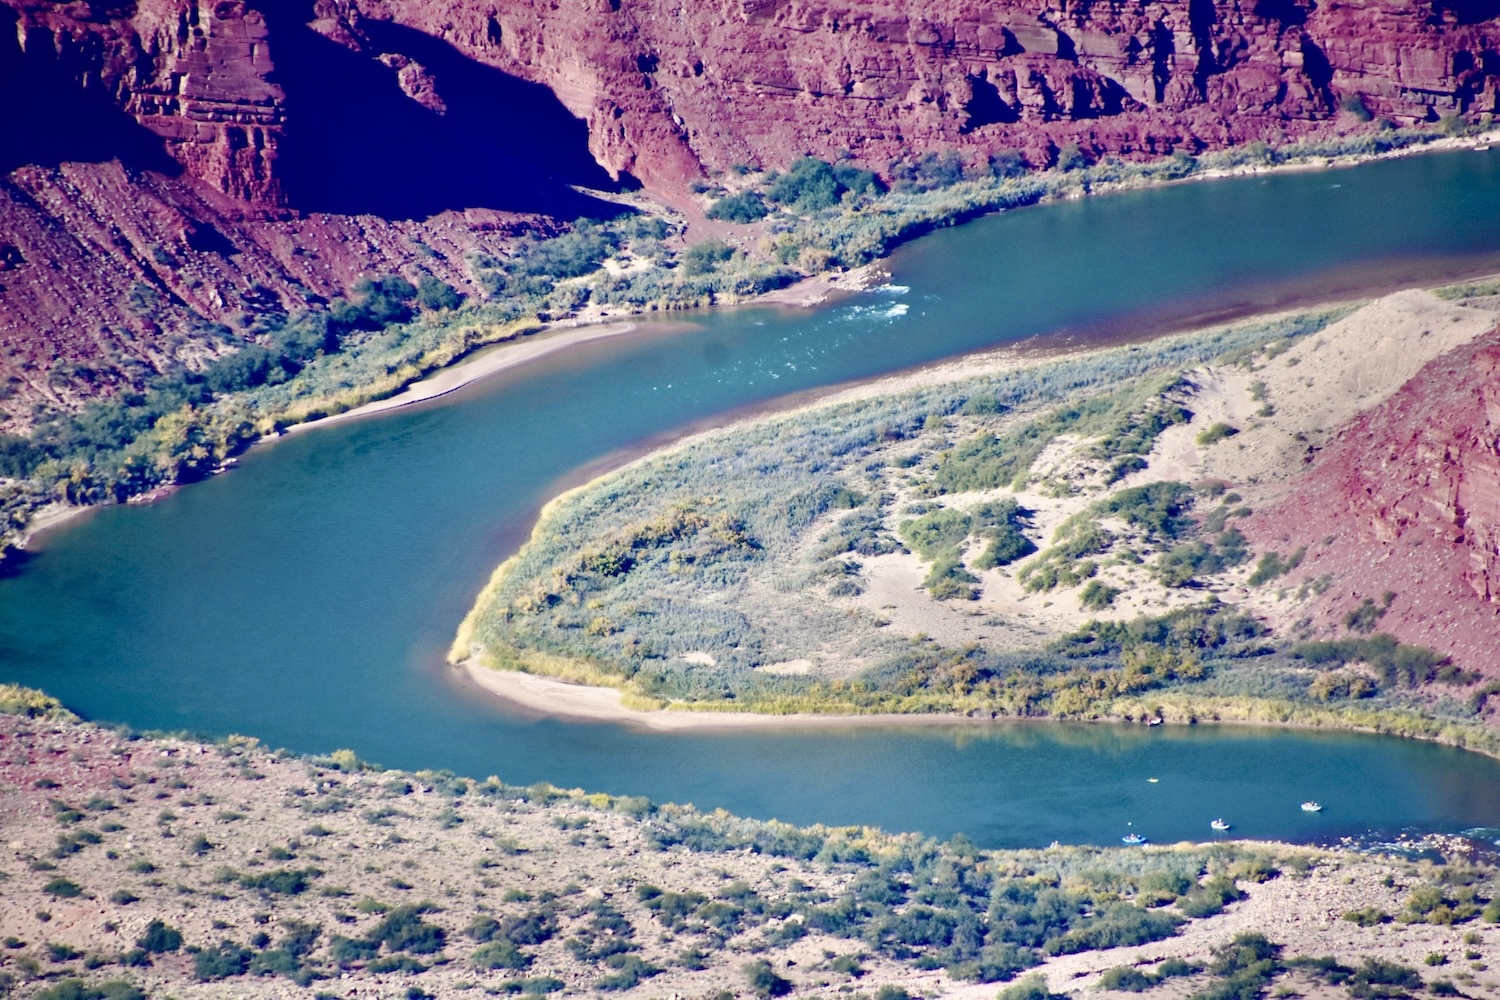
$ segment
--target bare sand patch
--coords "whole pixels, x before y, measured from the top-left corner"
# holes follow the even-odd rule
[[[408,386],[397,394],[324,418],[295,425],[287,430],[292,433],[388,411],[436,399],[497,373],[532,362],[571,346],[625,334],[638,328],[632,321],[606,324],[555,327],[543,332],[487,347],[458,363],[444,368]]]
[[[876,714],[865,715],[769,714],[742,712],[697,712],[689,710],[642,710],[625,707],[622,692],[611,688],[581,685],[516,671],[491,669],[471,661],[459,665],[458,670],[475,685],[515,707],[538,714],[593,722],[618,723],[653,731],[675,731],[756,728],[832,728],[848,726],[895,726],[949,724],[972,721],[963,716],[934,714],[916,715]]]

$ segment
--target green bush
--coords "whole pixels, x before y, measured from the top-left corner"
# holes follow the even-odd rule
[[[148,953],[161,954],[176,952],[182,947],[183,939],[180,931],[157,919],[151,921],[135,944]]]
[[[837,205],[844,189],[830,164],[812,157],[803,157],[794,162],[787,172],[775,178],[766,189],[766,198],[773,203],[782,205],[802,215]]]
[[[1390,921],[1391,917],[1384,911],[1374,906],[1368,906],[1363,908],[1349,911],[1343,914],[1344,920],[1358,925],[1362,927],[1373,927]]]
[[[760,195],[753,191],[747,191],[719,199],[711,206],[706,214],[708,218],[744,224],[755,222],[766,217],[769,211]]]
[[[1239,890],[1232,879],[1220,876],[1192,889],[1179,900],[1178,905],[1182,913],[1191,918],[1199,918],[1214,915],[1222,911],[1225,905],[1244,898],[1244,893]]]
[[[430,904],[404,904],[389,911],[366,938],[372,943],[383,944],[392,952],[407,951],[417,954],[430,954],[441,950],[446,940],[446,933],[442,928],[424,921],[420,917],[432,909]]]
[[[1349,988],[1351,996],[1360,999],[1393,996],[1393,990],[1408,990],[1421,989],[1424,984],[1420,973],[1414,968],[1386,960],[1367,957],[1354,972]]]
[[[1285,560],[1276,551],[1269,551],[1263,554],[1247,581],[1250,586],[1260,586],[1298,567],[1304,559],[1306,546],[1300,548]]]
[[[1119,588],[1108,585],[1097,579],[1093,579],[1088,582],[1079,593],[1080,606],[1090,610],[1102,610],[1112,605],[1116,597],[1120,595],[1123,591]]]
[[[417,289],[417,301],[424,311],[456,310],[463,304],[464,296],[446,283],[432,276],[422,276]]]
[[[201,981],[210,981],[242,975],[247,971],[252,955],[249,950],[225,939],[213,948],[200,950],[193,955],[194,974]]]
[[[750,989],[758,997],[764,998],[784,996],[792,991],[794,984],[777,973],[767,960],[759,960],[742,967]]]
[[[271,895],[298,895],[310,888],[311,880],[321,876],[323,872],[313,867],[308,867],[303,869],[279,869],[253,875],[240,876],[239,882],[242,887]]]
[[[710,274],[721,264],[732,259],[735,253],[734,248],[721,241],[707,240],[690,246],[681,256],[681,265],[683,273],[690,276]]]
[[[90,985],[79,979],[70,978],[42,988],[32,995],[33,1000],[146,1000],[147,994],[131,983],[121,980],[106,981],[95,985]]]
[[[42,886],[42,891],[57,899],[74,898],[81,896],[83,891],[79,885],[65,878],[57,877],[52,879]]]
[[[599,978],[594,985],[596,989],[603,991],[621,991],[633,989],[644,979],[660,974],[663,970],[646,962],[635,954],[621,953],[605,957],[604,964],[615,971]]]
[[[363,939],[353,939],[335,934],[330,940],[328,950],[329,958],[341,967],[347,967],[355,963],[374,959],[378,953],[379,944]]]
[[[529,977],[531,978],[503,980],[498,987],[504,993],[534,996],[544,995],[563,990],[567,984],[563,981],[552,977]]]
[[[1033,973],[1000,990],[997,995],[997,1000],[1063,1000],[1064,995],[1053,994],[1048,987],[1046,979],[1039,973]]]
[[[1144,973],[1130,966],[1116,966],[1105,970],[1101,975],[1098,984],[1098,989],[1113,991],[1142,992],[1156,985],[1159,981],[1155,976]]]
[[[1363,663],[1373,668],[1384,685],[1414,686],[1438,679],[1449,658],[1428,648],[1401,644],[1390,634],[1379,634],[1368,638],[1303,643],[1292,647],[1292,656],[1319,667],[1338,666],[1353,662]]]
[[[1200,446],[1210,446],[1220,441],[1239,433],[1238,429],[1224,422],[1216,422],[1197,435],[1196,440]]]
[[[531,964],[531,958],[520,950],[515,943],[505,938],[483,944],[471,954],[471,963],[478,969],[491,970],[500,968],[518,970],[526,968]]]

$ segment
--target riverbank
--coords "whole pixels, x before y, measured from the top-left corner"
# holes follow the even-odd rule
[[[102,504],[211,474],[255,440],[352,410],[371,414],[391,407],[370,405],[400,395],[402,405],[431,397],[408,387],[479,347],[541,324],[621,318],[721,304],[819,304],[850,285],[841,275],[882,259],[898,246],[926,233],[1009,208],[1202,178],[1213,179],[1269,171],[1350,166],[1420,152],[1485,146],[1490,134],[1450,136],[1429,130],[1382,132],[1377,130],[1275,151],[1256,147],[1141,165],[1107,159],[1075,171],[1055,169],[1019,178],[968,179],[936,190],[891,192],[842,209],[785,219],[775,235],[760,224],[744,227],[743,245],[706,270],[677,267],[679,253],[659,241],[672,228],[659,218],[626,225],[602,238],[559,237],[567,278],[547,277],[540,292],[526,262],[487,259],[483,284],[510,288],[512,269],[525,272],[529,297],[513,300],[504,296],[387,327],[380,307],[354,302],[358,335],[332,352],[286,355],[281,374],[249,389],[217,393],[220,398],[170,409],[188,424],[169,433],[156,426],[167,411],[151,416],[128,412],[84,420],[61,437],[79,437],[76,448],[44,450],[34,481],[0,492],[0,505],[13,522],[24,522],[35,506],[61,493],[73,504]],[[331,343],[326,331],[308,330],[287,343]],[[168,393],[148,393],[148,409],[183,389],[174,383]],[[244,380],[234,363],[223,359],[231,386]],[[328,315],[308,313],[293,324],[317,326]],[[0,542],[13,545],[26,533],[23,523]],[[543,258],[555,252],[546,243],[534,248]],[[147,427],[119,439],[120,428]],[[441,393],[446,376],[437,376],[433,391]],[[575,276],[579,267],[592,277],[586,282]],[[571,260],[580,252],[587,264]]]
[[[1393,733],[1495,753],[1500,741],[1483,718],[1482,664],[1462,661],[1434,688],[1379,677],[1384,661],[1446,665],[1443,653],[1389,642],[1335,657],[1340,675],[1301,659],[1299,642],[1348,638],[1310,632],[1299,610],[1333,582],[1256,563],[1230,518],[1244,519],[1292,490],[1305,453],[1396,393],[1433,359],[1492,332],[1496,319],[1486,300],[1464,306],[1466,291],[1399,293],[1362,305],[1288,312],[1126,348],[991,352],[840,389],[810,404],[686,438],[548,501],[523,551],[498,568],[456,636],[449,658],[483,687],[531,710],[658,729],[859,724],[1044,716],[1105,721],[1226,721]],[[973,538],[972,512],[1007,502],[1028,513],[1008,530],[1040,556],[985,565],[979,557],[993,526]],[[1158,489],[1172,492],[1170,528],[1144,529],[1100,506],[1144,503]],[[1165,630],[1201,618],[1211,637],[1139,644],[1108,629]],[[1057,556],[1068,533],[1094,521],[1102,540],[1084,551]],[[1329,696],[1322,686],[1372,671],[1359,694]],[[965,455],[1003,471],[951,473],[942,464]],[[1183,579],[1163,576],[1169,553],[1195,552]],[[920,531],[949,532],[945,519],[964,526],[936,553]],[[783,523],[810,496],[843,497]],[[1201,519],[1221,536],[1185,549]],[[776,468],[774,482],[744,476],[749,468]],[[1112,546],[1129,544],[1133,557],[1104,560]],[[725,695],[699,694],[710,676]],[[1164,664],[1135,677],[1144,658]],[[1091,644],[1083,659],[1068,644]],[[1235,449],[1211,447],[1233,436]]]
[[[1044,715],[1017,717],[977,708],[964,713],[939,709],[901,713],[875,711],[853,714],[838,708],[797,712],[735,711],[723,704],[703,705],[676,703],[659,707],[633,707],[627,702],[644,700],[617,687],[587,684],[516,670],[489,668],[471,658],[453,667],[458,677],[517,714],[589,724],[615,724],[645,732],[677,733],[772,729],[835,729],[853,727],[888,728],[1040,723],[1060,720]],[[1191,726],[1200,724],[1358,733],[1416,739],[1500,758],[1500,733],[1484,727],[1437,723],[1413,714],[1329,710],[1269,699],[1215,700],[1169,694],[1149,699],[1137,699],[1079,718],[1066,719],[1106,726]]]
[[[772,976],[779,995],[805,999],[845,991],[963,1000],[993,997],[1002,983],[1036,973],[1051,991],[1075,994],[1162,970],[1174,990],[1198,992],[1219,987],[1228,973],[1211,967],[1225,944],[1239,935],[1263,934],[1276,958],[1262,971],[1265,987],[1321,996],[1330,974],[1357,977],[1370,959],[1382,959],[1409,988],[1459,986],[1469,996],[1498,995],[1491,961],[1500,882],[1488,845],[1455,837],[1411,837],[1383,852],[1233,841],[1165,846],[992,851],[862,827],[802,827],[540,784],[523,787],[440,772],[383,770],[344,751],[300,758],[236,736],[211,745],[178,738],[129,736],[75,720],[39,693],[1,689],[0,742],[0,811],[6,891],[0,898],[0,972],[35,997],[76,996],[84,986],[109,987],[111,997],[190,993],[205,998],[302,996],[314,990],[341,996],[617,992],[631,997],[756,992]]]
[[[637,328],[633,322],[616,322],[564,327],[551,327],[484,348],[461,360],[410,383],[394,394],[344,411],[290,426],[286,432],[295,433],[393,410],[437,399],[497,374],[532,362],[577,345],[628,334]]]
[[[518,671],[489,669],[471,660],[458,664],[456,670],[464,679],[521,712],[573,721],[622,724],[650,732],[672,732],[767,728],[836,728],[846,726],[901,726],[974,723],[981,720],[957,714],[891,714],[849,715],[806,713],[779,715],[751,712],[695,711],[689,706],[676,705],[672,710],[631,708],[625,704],[625,693],[617,688],[585,685]]]

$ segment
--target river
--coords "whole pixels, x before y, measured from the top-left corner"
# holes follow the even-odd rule
[[[1181,185],[1021,210],[934,234],[904,248],[891,260],[891,286],[812,312],[761,308],[714,312],[565,351],[425,406],[300,434],[251,451],[236,470],[151,505],[102,509],[56,533],[0,585],[0,679],[44,688],[87,717],[149,729],[251,734],[273,745],[314,753],[344,747],[387,765],[576,786],[798,822],[866,823],[945,836],[962,831],[984,846],[1113,841],[1132,829],[1159,840],[1202,836],[1221,813],[1241,835],[1301,839],[1407,828],[1454,831],[1500,818],[1500,761],[1435,746],[1372,736],[1210,727],[1151,730],[1057,724],[659,734],[512,716],[451,679],[441,660],[455,628],[486,577],[528,532],[540,503],[588,466],[741,407],[1035,335],[1106,337],[1422,280],[1500,270],[1500,152],[1465,151],[1392,160],[1338,171],[1290,173]],[[1328,807],[1312,817],[1296,807],[1310,797]]]

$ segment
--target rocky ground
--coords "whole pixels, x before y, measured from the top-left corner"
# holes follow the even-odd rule
[[[800,860],[782,853],[664,846],[661,833],[682,811],[547,786],[523,789],[440,774],[370,770],[345,751],[320,760],[273,753],[244,738],[209,745],[171,738],[138,739],[62,717],[0,715],[0,989],[25,997],[80,996],[67,984],[129,982],[151,997],[388,997],[621,992],[654,997],[992,997],[998,985],[968,983],[903,963],[859,936],[784,932],[803,918],[788,904],[838,895],[869,870],[871,861]],[[1054,992],[1093,993],[1104,970],[1125,966],[1149,972],[1174,957],[1206,970],[1167,980],[1153,996],[1184,997],[1216,987],[1215,956],[1237,935],[1255,931],[1281,947],[1273,981],[1279,995],[1350,995],[1295,958],[1327,955],[1353,970],[1374,958],[1419,972],[1391,997],[1459,988],[1467,996],[1500,996],[1488,963],[1500,933],[1476,918],[1492,873],[1477,844],[1439,839],[1416,845],[1446,865],[1340,850],[1272,847],[1278,862],[1241,869],[1245,898],[1155,944],[1058,956],[1038,969]],[[999,853],[986,862],[998,872],[1025,871],[1050,852]],[[844,833],[876,858],[901,839],[855,829]],[[1435,892],[1455,907],[1434,922],[1415,913],[1421,892]],[[1132,864],[1125,851],[1104,851],[1095,865]],[[757,962],[768,962],[772,978],[751,978]],[[1374,914],[1363,925],[1345,917],[1356,911]]]

